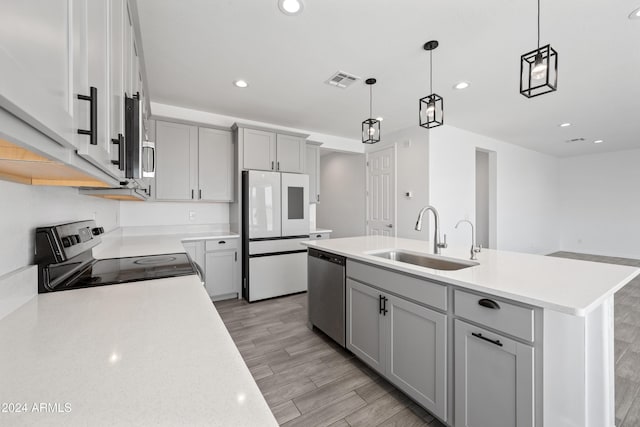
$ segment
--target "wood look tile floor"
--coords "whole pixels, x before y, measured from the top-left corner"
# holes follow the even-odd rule
[[[307,329],[307,294],[291,296],[250,304],[240,300],[217,301],[215,305],[273,413],[280,425],[309,427],[324,426],[428,426],[439,427],[444,425],[352,355],[321,333]],[[616,427],[640,427],[640,278],[637,278],[615,295],[616,421]],[[636,266],[640,267],[640,260],[632,260],[559,252],[552,256]]]

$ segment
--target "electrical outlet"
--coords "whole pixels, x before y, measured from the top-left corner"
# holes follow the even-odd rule
[[[192,210],[190,210],[189,213],[189,221],[195,221],[196,217],[196,212]]]

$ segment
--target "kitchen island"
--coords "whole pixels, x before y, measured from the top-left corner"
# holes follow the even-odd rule
[[[553,426],[614,427],[614,371],[613,294],[640,273],[637,268],[483,249],[476,261],[469,261],[469,248],[445,248],[442,255],[433,255],[430,242],[379,236],[367,236],[304,243],[308,247],[346,257],[346,326],[347,348],[444,422],[454,427],[479,425],[504,426]],[[443,270],[387,259],[390,251],[402,251],[414,257],[451,262],[457,270]]]
[[[0,425],[41,425],[64,426],[107,425],[144,425],[273,426],[277,423],[198,277],[191,275],[35,295],[26,303],[0,320],[0,405]],[[95,248],[94,255],[97,259],[185,252],[182,240],[217,238],[233,233],[179,233],[151,235],[125,235],[118,230],[107,235],[103,244]],[[35,282],[22,285],[38,289]]]

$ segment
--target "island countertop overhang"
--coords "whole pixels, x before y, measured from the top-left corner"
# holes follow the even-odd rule
[[[363,236],[303,242],[305,246],[332,253],[354,260],[475,291],[509,299],[533,306],[577,316],[585,316],[633,279],[640,274],[640,269],[632,267],[559,258],[514,252],[484,249],[477,256],[479,265],[455,271],[436,270],[374,256],[375,252],[398,249],[434,256],[430,242],[418,240],[381,236]],[[443,250],[442,256],[463,261],[469,260],[469,247],[451,247]]]

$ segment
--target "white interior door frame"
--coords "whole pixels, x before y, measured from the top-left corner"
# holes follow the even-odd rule
[[[396,236],[397,222],[397,143],[366,152],[366,235],[375,235]]]

